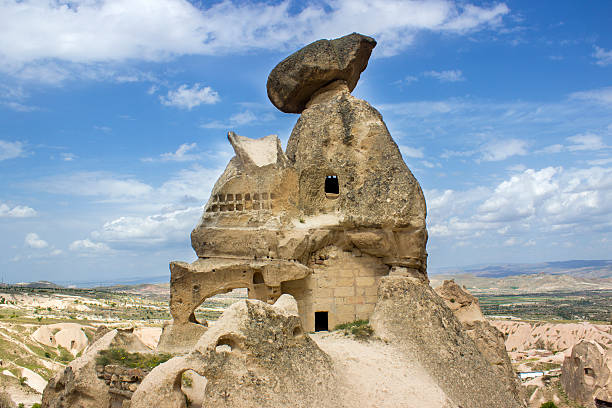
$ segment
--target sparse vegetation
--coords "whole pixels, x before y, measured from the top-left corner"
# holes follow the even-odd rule
[[[120,365],[125,367],[151,369],[173,357],[172,355],[163,353],[157,354],[150,354],[132,353],[120,348],[114,348],[106,350],[101,350],[96,358],[96,364],[104,366],[109,365]]]
[[[193,385],[193,380],[189,374],[185,372],[182,375],[182,382],[183,386],[187,388],[191,388]]]
[[[541,404],[540,408],[557,408],[557,406],[551,401],[549,401],[542,404]]]
[[[356,321],[348,323],[341,324],[336,326],[333,330],[339,330],[343,331],[344,335],[352,335],[356,338],[362,340],[366,340],[371,338],[374,332],[370,325],[368,320],[356,320]]]

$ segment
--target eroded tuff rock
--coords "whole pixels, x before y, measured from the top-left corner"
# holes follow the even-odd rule
[[[493,368],[464,329],[456,317],[430,286],[414,278],[389,276],[381,279],[378,291],[378,302],[370,322],[377,336],[393,345],[411,358],[417,359],[428,371],[440,387],[456,405],[466,408],[509,407],[524,407],[519,397],[506,387],[499,387],[503,378],[499,371]]]
[[[497,371],[499,380],[503,383],[506,390],[512,394],[523,398],[521,385],[513,368],[506,349],[504,335],[487,321],[480,309],[478,299],[462,288],[452,280],[445,280],[442,285],[434,290],[443,299],[446,305],[454,314],[462,325],[463,330],[474,342],[479,350],[495,371]]]
[[[282,110],[303,112],[292,132],[285,153],[276,135],[253,140],[230,132],[228,138],[236,153],[216,183],[201,219],[191,234],[192,245],[199,259],[193,263],[171,262],[171,309],[173,323],[165,327],[159,345],[160,351],[187,352],[206,330],[206,322],[196,322],[194,311],[206,298],[237,288],[248,288],[249,297],[273,304],[283,292],[290,294],[296,299],[305,330],[326,330],[338,324],[368,318],[374,309],[378,279],[389,274],[416,277],[426,282],[426,205],[420,186],[406,165],[379,112],[367,103],[350,95],[366,65],[375,41],[358,33],[333,40],[322,40],[307,46],[281,62],[270,75],[268,85],[271,100]]]
[[[114,398],[104,380],[98,377],[96,371],[96,358],[99,351],[111,348],[121,348],[131,352],[151,352],[133,333],[133,329],[115,329],[106,333],[88,347],[82,355],[71,362],[65,369],[50,380],[42,395],[42,408],[91,408],[110,407]]]
[[[201,392],[205,407],[271,407],[336,407],[341,405],[336,395],[331,360],[303,331],[295,300],[288,295],[283,295],[273,306],[257,300],[246,300],[235,303],[223,313],[220,318],[200,339],[192,352],[184,356],[176,357],[157,367],[146,377],[132,398],[131,408],[149,408],[163,402],[163,408],[186,408],[186,399],[180,388],[182,372],[191,370],[207,379],[206,387]]]
[[[561,383],[569,398],[586,407],[606,407],[612,405],[612,350],[606,348],[597,342],[588,340],[583,340],[577,344],[572,348],[571,355],[565,357],[562,367]]]
[[[310,44],[291,55],[277,65],[268,76],[267,90],[270,101],[280,110],[287,113],[301,113],[314,93],[326,85],[336,80],[342,80],[346,82],[350,91],[354,89],[359,79],[361,72],[365,70],[372,50],[376,45],[376,41],[370,37],[355,33],[333,40],[320,40]]]

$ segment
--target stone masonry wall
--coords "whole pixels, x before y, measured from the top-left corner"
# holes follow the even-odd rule
[[[125,406],[124,401],[129,401],[136,390],[144,378],[151,370],[136,368],[129,368],[116,365],[96,365],[96,373],[99,379],[103,379],[109,388],[109,392],[112,396],[111,403],[111,408],[120,407]]]
[[[303,320],[304,331],[315,331],[315,312],[328,312],[328,328],[333,329],[336,325],[361,319],[368,319],[373,312],[377,299],[377,288],[379,279],[389,274],[389,267],[383,263],[381,259],[366,255],[362,255],[359,251],[347,252],[335,247],[327,247],[313,255],[308,266],[312,268],[314,272],[310,277],[296,281],[283,282],[281,289],[283,293],[289,293],[297,300],[299,312]]]

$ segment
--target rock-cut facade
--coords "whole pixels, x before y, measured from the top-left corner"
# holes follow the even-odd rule
[[[193,344],[206,330],[206,322],[196,320],[194,310],[209,297],[238,288],[248,288],[248,297],[272,304],[283,294],[291,294],[296,300],[304,331],[327,330],[339,324],[370,317],[374,310],[379,279],[388,275],[412,276],[426,282],[426,206],[421,187],[405,163],[379,112],[368,103],[351,95],[376,43],[372,38],[354,33],[334,40],[321,40],[304,47],[278,64],[269,75],[267,89],[270,100],[280,111],[300,114],[284,151],[276,135],[253,139],[229,132],[228,139],[236,153],[216,183],[199,223],[191,234],[192,245],[199,259],[192,263],[171,262],[171,309],[173,323],[164,329],[159,349],[178,351]]]

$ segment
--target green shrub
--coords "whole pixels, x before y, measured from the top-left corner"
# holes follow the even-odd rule
[[[69,351],[64,348],[60,346],[58,348],[60,353],[59,358],[60,360],[64,362],[68,362],[73,360],[73,356]]]
[[[39,403],[34,403],[31,408],[41,408],[41,404]]]
[[[549,401],[542,404],[541,404],[540,408],[557,408],[557,406],[551,401]]]
[[[356,321],[337,325],[334,330],[342,330],[345,336],[351,334],[356,338],[361,340],[365,340],[370,339],[374,332],[370,325],[368,320],[358,320]]]
[[[112,364],[113,365],[119,365],[131,368],[140,368],[151,369],[162,363],[167,361],[173,357],[172,355],[163,353],[157,354],[148,354],[132,353],[120,348],[114,348],[106,350],[101,350],[96,358],[96,364],[104,366]]]

